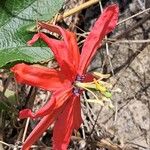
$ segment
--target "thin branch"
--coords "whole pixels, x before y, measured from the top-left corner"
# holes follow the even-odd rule
[[[137,16],[149,11],[150,9],[149,7],[148,9],[146,9],[142,11],[131,16],[117,23],[117,25],[119,25]]]
[[[9,147],[14,148],[14,145],[6,143],[7,142],[0,141],[0,143]]]
[[[24,131],[22,139],[22,142],[26,141],[25,140],[28,127],[29,126],[30,118],[27,118],[27,119]]]
[[[57,21],[59,21],[74,14],[80,11],[89,7],[90,6],[95,4],[99,2],[99,0],[90,0],[80,5],[65,12],[63,13],[65,14],[60,15],[57,17]]]
[[[110,39],[104,39],[109,42],[120,43],[128,43],[126,44],[134,43],[138,44],[145,43],[150,43],[150,39],[142,40],[122,40],[112,39],[108,38]]]
[[[13,148],[13,150],[17,148],[19,148],[19,149],[23,147],[21,146],[16,145],[5,143],[7,142],[0,141],[0,143],[7,146],[11,148]],[[43,146],[38,146],[40,145],[36,146],[38,145],[32,145],[31,148],[43,148]],[[46,147],[49,148],[51,147]]]

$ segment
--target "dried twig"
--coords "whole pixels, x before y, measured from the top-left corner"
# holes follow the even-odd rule
[[[27,119],[24,131],[22,138],[22,142],[26,141],[25,140],[28,127],[29,126],[30,118],[27,118]]]
[[[103,147],[109,150],[122,150],[122,149],[119,145],[115,144],[108,140],[104,139],[100,140],[102,141],[96,143],[97,146],[101,148],[102,147]]]
[[[146,9],[142,11],[131,16],[117,23],[117,25],[119,25],[129,20],[142,14],[149,11],[150,9],[149,7],[148,9]]]
[[[59,21],[63,19],[76,13],[80,11],[89,7],[90,6],[95,4],[99,2],[99,0],[90,0],[80,5],[65,12],[61,15],[60,14],[57,18],[57,21]]]
[[[124,43],[130,44],[131,43],[141,44],[142,43],[150,43],[150,39],[142,40],[144,39],[138,40],[122,40],[112,39],[108,38],[110,39],[105,39],[109,42],[121,43],[125,44]]]
[[[0,141],[0,143],[9,147],[14,148],[14,145],[6,143],[7,142]]]
[[[22,146],[15,145],[6,143],[7,142],[0,141],[0,143],[4,145],[10,147],[8,148],[13,148],[11,149],[16,150],[17,148],[17,150],[22,148]],[[45,148],[42,146],[36,145],[32,145],[31,148]],[[46,147],[49,149],[50,149],[50,147]]]
[[[144,19],[142,19],[137,23],[134,25],[130,27],[122,33],[115,37],[115,39],[119,39],[127,36],[128,34],[129,36],[129,33],[137,28],[145,22],[150,19],[150,13],[148,14],[144,17],[142,18]]]

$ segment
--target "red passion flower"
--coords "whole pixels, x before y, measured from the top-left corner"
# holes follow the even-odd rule
[[[54,69],[43,67],[39,67],[22,63],[21,64],[17,64],[13,67],[11,69],[18,83],[27,84],[47,90],[52,92],[52,95],[49,101],[41,108],[37,112],[33,113],[30,109],[25,109],[19,112],[19,119],[29,118],[36,118],[41,117],[41,121],[40,121],[29,135],[23,144],[22,150],[26,150],[30,149],[31,145],[35,143],[46,129],[54,122],[53,137],[53,150],[66,150],[70,141],[73,130],[78,130],[82,122],[81,113],[80,96],[82,92],[79,88],[75,86],[75,82],[86,82],[88,77],[87,68],[97,50],[101,45],[103,38],[114,29],[117,23],[119,10],[118,5],[114,4],[107,7],[95,23],[91,31],[87,37],[84,43],[81,54],[80,54],[75,34],[67,30],[55,25],[48,25],[44,23],[39,23],[40,29],[46,29],[51,32],[57,33],[63,37],[63,40],[57,40],[49,37],[45,34],[41,32],[34,35],[32,39],[28,42],[28,46],[34,44],[39,38],[43,40],[53,52],[56,59],[59,65],[60,69]]]

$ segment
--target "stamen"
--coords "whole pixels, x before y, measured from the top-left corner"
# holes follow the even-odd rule
[[[94,82],[96,86],[96,87],[99,91],[103,93],[107,91],[106,86],[105,88],[102,84],[98,83],[99,82],[95,79],[94,78]]]
[[[77,82],[76,84],[77,86],[82,88],[91,93],[95,98],[94,100],[90,99],[86,101],[91,102],[95,102],[96,104],[96,102],[101,104],[103,106],[105,105],[103,103],[94,92],[91,92],[93,91],[89,89],[84,86],[84,83]],[[85,82],[85,84],[86,84],[86,83]]]
[[[104,74],[97,72],[93,72],[93,76],[98,77],[96,78],[100,78],[100,80],[109,78],[110,76],[110,74]]]
[[[82,93],[82,89],[87,91],[91,93],[94,97],[94,99],[88,99],[87,102],[98,103],[103,106],[104,106],[104,102],[106,101],[110,103],[110,107],[112,107],[113,106],[111,102],[111,99],[110,99],[112,95],[111,94],[108,90],[107,88],[111,87],[110,84],[107,83],[103,81],[100,81],[105,78],[108,78],[109,76],[108,74],[106,75],[96,73],[96,75],[100,77],[97,81],[95,78],[92,82],[85,82],[85,83],[83,82],[85,77],[84,75],[80,76],[78,74],[74,83],[75,88],[74,86],[73,93],[77,96],[78,96]],[[92,91],[94,90],[95,92],[95,90],[100,92],[100,97]]]

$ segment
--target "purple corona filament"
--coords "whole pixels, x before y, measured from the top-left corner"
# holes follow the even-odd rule
[[[77,96],[81,95],[80,94],[80,89],[77,87],[76,86],[73,90],[73,93]]]
[[[76,81],[80,82],[84,82],[83,81],[85,77],[84,75],[80,75],[82,76],[78,75],[77,74]]]
[[[81,92],[81,89],[78,87],[74,87],[73,92],[76,96],[79,96]],[[84,82],[82,81],[86,78],[85,77],[84,75],[79,76],[81,75],[77,75],[75,82]]]

